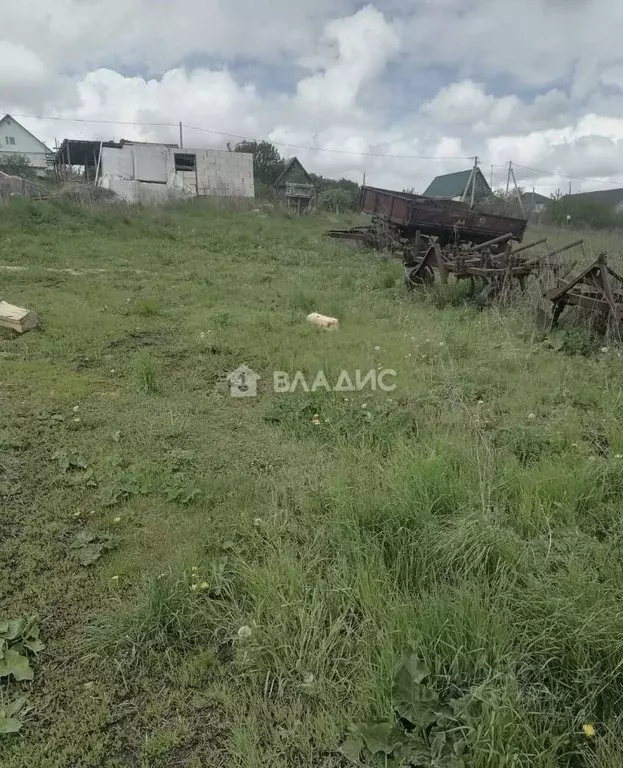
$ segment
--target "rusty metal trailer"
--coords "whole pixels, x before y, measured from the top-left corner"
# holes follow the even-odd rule
[[[496,214],[470,208],[467,203],[451,200],[438,199],[407,193],[400,193],[372,187],[363,187],[361,195],[361,212],[377,217],[381,217],[389,224],[390,228],[398,231],[404,237],[414,237],[417,230],[422,235],[435,237],[442,247],[452,242],[463,241],[475,244],[482,244],[503,235],[510,235],[510,239],[522,241],[528,222],[518,218]]]

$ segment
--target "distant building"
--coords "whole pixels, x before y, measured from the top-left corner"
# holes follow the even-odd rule
[[[522,204],[524,211],[527,217],[534,215],[538,216],[544,212],[548,205],[552,202],[551,199],[538,193],[526,192],[521,195]]]
[[[293,157],[287,163],[284,170],[277,179],[273,185],[278,196],[285,199],[288,206],[296,209],[297,213],[304,213],[309,209],[316,193],[315,186],[311,177],[297,158]]]
[[[124,141],[120,142],[76,141],[66,139],[56,154],[55,167],[59,177],[71,177],[74,167],[83,167],[85,179],[111,191],[128,202],[157,203],[176,197],[219,196],[254,197],[253,155],[219,150],[179,148],[175,145]]]
[[[27,158],[31,167],[40,172],[47,170],[49,162],[53,156],[52,152],[43,142],[38,139],[8,113],[0,121],[0,158],[20,155]]]
[[[466,201],[471,200],[471,188],[470,181],[472,177],[473,168],[464,171],[438,176],[430,184],[423,194],[428,197],[457,200],[461,200],[464,194],[466,194]],[[477,202],[491,195],[492,191],[481,170],[477,167],[476,172],[476,186],[474,198]]]
[[[564,198],[575,201],[584,200],[589,201],[612,208],[618,213],[623,212],[623,188],[616,188],[569,195]]]

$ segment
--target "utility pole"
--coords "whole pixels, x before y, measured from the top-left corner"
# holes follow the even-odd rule
[[[525,218],[525,213],[524,209],[523,204],[517,183],[514,171],[509,162],[509,175],[512,175],[512,178],[514,185],[516,195],[520,210],[523,218]]]
[[[478,156],[474,156],[474,167],[472,173],[472,183],[471,194],[470,209],[473,209],[475,200],[475,195],[477,179],[478,170]]]
[[[183,143],[183,125],[181,121],[179,123],[179,144],[180,148],[183,148],[184,144]]]
[[[474,159],[475,163],[472,169],[469,177],[462,194],[461,198],[461,202],[465,202],[468,194],[471,188],[472,195],[471,198],[473,201],[474,193],[475,174],[477,167],[478,159],[476,156]],[[472,207],[473,207],[473,202],[471,203]]]
[[[494,166],[495,165],[491,164],[490,173],[490,186],[492,190],[493,188],[493,184],[494,170]]]
[[[571,196],[572,192],[572,181],[570,181],[569,184],[569,196]]]
[[[511,177],[512,169],[512,161],[509,161],[508,166],[508,171],[506,189],[506,195],[509,195]]]
[[[366,174],[364,170],[363,175],[363,179],[362,186],[363,188],[366,184]]]

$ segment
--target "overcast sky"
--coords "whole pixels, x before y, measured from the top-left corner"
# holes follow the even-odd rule
[[[505,184],[504,162],[558,173],[553,177],[517,166],[519,183],[547,195],[569,183],[562,175],[590,177],[601,181],[573,181],[574,191],[613,187],[605,180],[623,181],[623,2],[616,0],[380,0],[366,5],[348,0],[92,0],[27,0],[3,6],[0,27],[0,113],[159,123],[183,121],[188,126],[318,148],[314,151],[279,146],[283,156],[297,155],[311,171],[335,177],[343,176],[381,186],[422,191],[434,175],[470,167],[468,156],[479,155],[487,179],[493,163],[496,185]],[[66,137],[177,140],[176,128],[18,119],[50,146]],[[186,129],[187,147],[225,147],[226,136]],[[437,159],[407,159],[403,156],[430,156]],[[369,154],[399,155],[403,157],[373,157]]]

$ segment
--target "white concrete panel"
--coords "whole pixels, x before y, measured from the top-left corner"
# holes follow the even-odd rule
[[[138,190],[138,202],[147,205],[162,204],[167,202],[175,196],[172,192],[171,188],[165,184],[156,183],[136,182]]]
[[[168,148],[161,146],[139,145],[135,145],[130,147],[134,155],[135,166],[134,169],[135,178],[139,181],[167,183],[167,158]]]
[[[134,161],[131,147],[125,147],[121,149],[102,147],[100,174],[104,177],[123,179],[130,180],[134,178]]]
[[[102,181],[102,186],[109,189],[117,195],[121,199],[129,203],[134,203],[138,202],[139,198],[138,183],[135,181],[116,178],[104,178]]]

